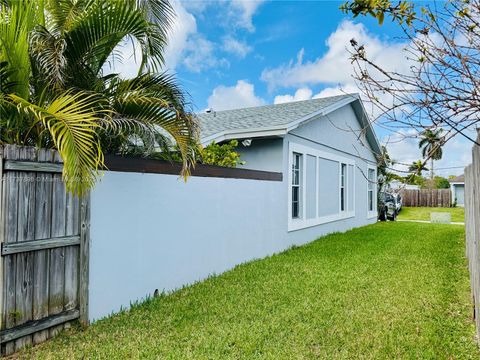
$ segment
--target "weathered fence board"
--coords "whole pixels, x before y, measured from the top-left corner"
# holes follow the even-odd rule
[[[4,265],[4,282],[5,302],[4,306],[5,328],[11,328],[15,326],[17,314],[16,309],[16,272],[17,260],[16,255],[6,257]],[[17,205],[18,193],[18,176],[13,172],[6,172],[6,191],[7,191],[5,207],[6,207],[6,218],[5,243],[16,242],[18,229],[17,227],[18,209]],[[4,154],[5,158],[17,160],[19,149],[14,147],[6,147]],[[5,343],[5,354],[14,353],[16,346],[15,342]]]
[[[50,200],[52,191],[52,174],[48,173],[37,173],[37,185],[35,201],[35,239],[47,239],[51,237],[51,226],[47,226],[48,219],[51,219],[51,209],[52,205]],[[34,278],[35,285],[34,291],[33,316],[34,320],[39,320],[48,316],[49,270],[50,255],[48,250],[35,251]],[[38,153],[38,161],[43,162],[49,162],[53,161],[53,152],[41,148]],[[42,330],[33,334],[33,343],[38,344],[48,339],[48,330]]]
[[[80,318],[85,319],[88,300],[88,270],[80,269],[81,264],[88,267],[88,226],[84,227],[89,221],[84,217],[90,214],[81,209],[80,202],[88,209],[89,197],[80,198],[66,192],[61,173],[63,165],[59,155],[55,151],[8,145],[0,149],[0,175],[3,180],[0,187],[0,207],[1,279],[0,294],[1,324],[0,339],[2,354],[6,356],[27,345],[39,343],[54,335],[64,328],[70,321]]]
[[[472,164],[465,168],[465,215],[466,237],[466,254],[469,263],[469,267],[471,290],[474,307],[473,312],[476,325],[477,337],[480,338],[480,246],[480,156],[480,147],[475,145],[472,150]],[[479,134],[477,142],[480,141],[480,131]]]
[[[41,172],[58,173],[62,173],[63,165],[59,163],[47,163],[41,162],[23,161],[9,160],[11,161],[6,161],[4,166],[5,170],[16,171],[32,171]]]
[[[450,189],[422,189],[418,190],[408,189],[401,190],[402,202],[403,206],[412,207],[452,207],[452,198]]]

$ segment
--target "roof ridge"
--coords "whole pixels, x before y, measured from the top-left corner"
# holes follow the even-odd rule
[[[331,96],[315,98],[304,100],[291,101],[277,104],[268,104],[257,106],[246,107],[234,109],[222,110],[218,110],[218,111],[213,108],[210,110],[213,110],[209,113],[204,112],[196,113],[196,115],[206,115],[215,113],[217,114],[222,113],[239,111],[247,109],[251,110],[252,109],[258,109],[267,107],[286,106],[293,104],[312,102],[322,100],[330,100],[336,98],[346,97],[350,96],[358,98],[360,94],[356,93],[347,93],[343,94]]]

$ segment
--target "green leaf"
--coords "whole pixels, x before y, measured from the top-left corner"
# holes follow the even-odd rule
[[[35,121],[42,124],[50,133],[57,149],[64,161],[63,176],[68,190],[81,195],[93,186],[98,176],[98,170],[104,166],[103,155],[96,131],[99,127],[99,121],[107,119],[112,113],[103,108],[101,99],[96,96],[82,92],[74,94],[70,92],[65,92],[54,99],[49,105],[42,107],[34,104],[16,95],[8,96],[17,106],[18,110],[34,117]]]

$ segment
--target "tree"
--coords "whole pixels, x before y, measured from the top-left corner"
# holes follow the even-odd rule
[[[380,65],[368,55],[368,48],[354,39],[351,40],[351,59],[354,66],[354,76],[363,94],[377,109],[379,114],[374,121],[400,134],[417,137],[427,130],[435,131],[440,128],[444,129],[442,146],[456,136],[462,136],[476,144],[473,131],[479,122],[480,98],[479,86],[480,58],[480,0],[455,0],[423,6],[407,1],[401,1],[394,4],[386,0],[352,0],[342,5],[343,10],[357,16],[374,16],[382,24],[385,17],[389,17],[401,27],[406,42],[405,59],[410,65],[410,72],[401,73]]]
[[[381,148],[381,154],[377,155],[378,169],[378,191],[383,191],[384,186],[388,185],[394,180],[402,180],[401,176],[400,176],[394,172],[390,171],[394,165],[395,165],[396,161],[390,157],[387,147],[382,145]]]
[[[424,159],[430,159],[431,164],[430,171],[430,179],[433,180],[434,176],[434,160],[440,160],[443,155],[442,146],[444,141],[442,136],[443,130],[439,129],[433,130],[427,129],[420,134],[421,138],[419,143],[419,147],[422,151],[422,155]]]
[[[238,140],[231,140],[230,142],[222,144],[218,144],[213,142],[207,146],[200,152],[201,162],[205,164],[221,166],[226,167],[230,167],[234,168],[238,165],[242,165],[246,163],[240,160],[240,154],[237,152],[235,150],[238,145]]]
[[[163,65],[163,53],[169,28],[173,20],[173,12],[168,2],[161,0],[45,0],[38,1],[21,0],[2,0],[0,4],[0,143],[12,143],[57,148],[64,161],[64,177],[68,190],[81,193],[94,185],[98,169],[103,167],[103,150],[120,152],[130,143],[140,143],[145,148],[155,148],[159,138],[171,137],[182,154],[183,174],[187,175],[194,158],[198,135],[196,123],[188,110],[188,102],[172,76],[159,72]],[[117,49],[126,40],[134,41],[139,45],[140,70],[136,78],[124,80],[117,74],[104,75],[105,64],[111,61],[121,61]]]
[[[427,182],[423,176],[416,175],[415,173],[411,173],[404,178],[404,182],[407,184],[412,185],[417,185],[423,188],[425,187]]]
[[[446,189],[450,188],[450,184],[447,178],[446,178],[439,176],[435,176],[434,179],[435,184],[435,188],[440,189]]]
[[[412,173],[419,176],[422,176],[422,172],[424,171],[428,171],[428,168],[426,168],[424,162],[421,160],[417,160],[410,165],[408,170]]]
[[[414,6],[411,2],[402,0],[392,4],[390,0],[355,0],[351,1],[347,1],[339,7],[342,11],[352,13],[354,17],[361,15],[369,15],[377,19],[380,25],[382,25],[384,21],[385,15],[390,15],[393,21],[397,21],[401,24],[405,23],[409,26],[415,20],[416,14]]]
[[[195,155],[196,162],[203,164],[234,168],[239,165],[243,165],[246,163],[240,159],[241,155],[236,150],[238,144],[238,140],[230,140],[232,141],[221,144],[213,142],[203,148],[199,147],[196,152]],[[173,146],[173,151],[169,149],[166,151],[160,151],[149,154],[147,156],[172,162],[181,162],[182,160],[181,153]],[[167,145],[169,148],[171,145]]]

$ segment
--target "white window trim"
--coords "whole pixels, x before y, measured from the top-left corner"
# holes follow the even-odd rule
[[[289,142],[288,159],[288,231],[293,231],[332,222],[354,217],[355,215],[355,161],[351,159],[341,156],[291,142]],[[320,158],[338,162],[338,171],[339,181],[341,181],[341,163],[347,164],[346,173],[346,178],[345,191],[346,195],[345,206],[346,210],[341,212],[340,201],[340,191],[338,195],[339,202],[338,213],[329,215],[319,216],[319,209],[318,200],[319,188]],[[306,219],[306,164],[307,154],[316,157],[316,190],[315,194],[316,204],[316,218]],[[302,185],[301,197],[300,199],[302,211],[299,218],[292,218],[292,193],[290,188],[292,183],[292,173],[293,153],[298,153],[302,155],[302,169],[301,167]],[[353,165],[353,175],[351,180],[348,175],[348,165]],[[348,211],[349,196],[353,196],[353,209]],[[353,194],[350,194],[348,190],[349,181],[353,182]]]
[[[301,218],[304,210],[303,207],[303,198],[302,193],[304,190],[303,176],[304,158],[303,154],[294,152],[292,154],[291,168],[290,170],[293,174],[293,163],[294,155],[299,155],[298,184],[294,185],[293,182],[293,175],[291,178],[290,185],[289,183],[290,189],[290,193],[292,196],[294,186],[298,187],[298,197],[299,195],[298,204],[298,208],[297,212],[299,216],[295,218]],[[292,219],[293,217],[293,197],[291,201]]]
[[[367,195],[367,202],[366,200],[367,206],[367,218],[369,219],[378,217],[377,195],[377,181],[376,183],[377,175],[377,167],[375,167],[371,165],[367,165]],[[369,190],[368,185],[370,180],[369,180],[368,176],[369,170],[374,170],[374,179],[373,198],[373,202],[374,210],[370,212],[368,198]]]

